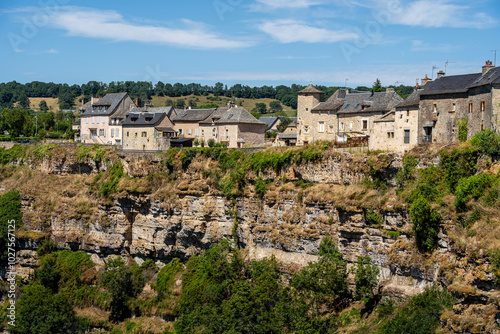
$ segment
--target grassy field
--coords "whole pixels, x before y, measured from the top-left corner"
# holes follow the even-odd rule
[[[233,100],[226,97],[216,97],[212,95],[206,96],[199,96],[189,95],[191,96],[177,97],[166,97],[152,96],[151,104],[152,103],[154,107],[160,107],[167,106],[167,100],[171,100],[175,103],[179,99],[184,99],[187,103],[191,100],[195,101],[198,107],[203,105],[215,103],[220,107],[226,106],[228,101]],[[29,97],[31,110],[39,111],[39,103],[44,99],[49,107],[49,111],[55,112],[59,111],[58,98],[47,98]],[[263,99],[235,99],[234,102],[239,106],[241,106],[250,111],[255,107],[256,103],[265,103],[269,109],[269,103],[276,100],[265,98]],[[287,106],[282,105],[283,111],[275,114],[269,113],[262,116],[271,116],[278,115],[292,117],[296,117],[296,111]],[[78,108],[81,104],[79,100],[81,96],[75,99],[74,109]]]

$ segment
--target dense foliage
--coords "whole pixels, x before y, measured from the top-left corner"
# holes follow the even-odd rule
[[[15,231],[10,227],[19,227],[23,225],[21,207],[21,197],[19,191],[10,191],[1,196],[0,197],[0,260],[3,266],[7,261],[8,248],[14,249]],[[9,231],[11,237],[9,240]]]

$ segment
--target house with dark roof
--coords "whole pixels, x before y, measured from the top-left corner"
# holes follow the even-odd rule
[[[174,128],[177,132],[179,136],[184,137],[188,137],[201,138],[200,123],[206,120],[215,112],[217,108],[213,108],[209,109],[199,109],[177,110],[176,111],[177,116],[173,118]]]
[[[122,146],[124,150],[160,151],[167,150],[170,146],[170,139],[176,137],[176,132],[173,128],[173,124],[167,115],[172,115],[171,110],[167,108],[148,108],[147,110],[142,108],[135,108],[128,113],[126,119],[121,123],[123,135],[123,144]]]
[[[229,147],[237,147],[256,146],[264,144],[266,124],[257,119],[244,108],[235,106],[230,108],[218,108],[207,118],[199,123],[201,139],[207,141],[212,139]]]
[[[121,123],[126,118],[126,114],[132,109],[137,107],[127,93],[110,93],[101,98],[93,98],[88,102],[83,105],[80,109],[80,139],[82,143],[94,143],[101,144],[122,145]]]
[[[391,87],[384,92],[365,92],[347,89],[339,89],[326,101],[324,101],[324,92],[318,90],[311,84],[303,90],[298,92],[297,125],[297,144],[302,145],[321,140],[344,142],[351,136],[368,136],[371,130],[374,120],[395,108],[393,107],[404,100]]]
[[[458,141],[459,122],[467,122],[467,135],[468,139],[481,130],[488,129],[499,132],[500,96],[500,67],[494,67],[489,60],[482,68],[482,72],[469,74],[447,76],[443,73],[434,81],[427,84],[420,96],[418,129],[419,133],[419,143],[431,142],[436,143],[449,143]]]
[[[277,147],[286,146],[296,146],[297,138],[297,123],[296,119],[289,123],[288,125],[282,132],[278,133],[274,141],[273,146],[279,146]]]
[[[279,116],[273,116],[271,117],[260,117],[259,119],[260,121],[265,123],[266,124],[267,132],[273,131],[277,131],[277,129],[281,122],[281,117]]]

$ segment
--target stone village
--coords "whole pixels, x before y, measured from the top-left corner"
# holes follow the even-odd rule
[[[273,146],[307,145],[318,141],[333,141],[340,144],[359,143],[369,149],[403,153],[418,145],[429,143],[447,144],[458,141],[459,126],[467,128],[467,140],[481,130],[490,129],[498,133],[500,126],[500,68],[487,61],[481,72],[448,76],[442,71],[438,72],[435,80],[425,77],[409,96],[403,100],[392,87],[383,92],[370,92],[347,89],[339,89],[325,101],[323,92],[310,85],[298,92],[297,116],[286,129],[277,135]],[[181,110],[170,107],[142,107],[139,100],[135,102],[125,93],[112,93],[100,98],[93,98],[80,108],[79,135],[76,139],[83,143],[121,146],[123,150],[161,151],[173,146],[183,147],[192,146],[194,140],[206,143],[210,140],[232,148],[256,147],[265,145],[266,124],[269,131],[275,131],[280,117],[264,117],[257,119],[245,109],[232,103],[225,107],[209,109],[193,109]]]

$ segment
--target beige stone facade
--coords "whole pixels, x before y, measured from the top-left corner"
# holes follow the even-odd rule
[[[175,135],[175,131],[169,127],[173,124],[166,115],[165,113],[138,113],[136,118],[134,118],[134,114],[129,115],[122,125],[123,132],[123,150],[129,150],[152,151],[160,151],[167,150],[170,146],[170,138]],[[169,133],[172,135],[166,135],[164,136],[162,132]],[[150,116],[149,122],[147,116]]]
[[[390,112],[378,119],[374,121],[369,140],[369,150],[378,150],[404,153],[410,150],[414,147],[418,145],[418,135],[417,131],[419,110],[418,107],[412,106],[413,107],[398,108],[397,106],[396,111]]]

